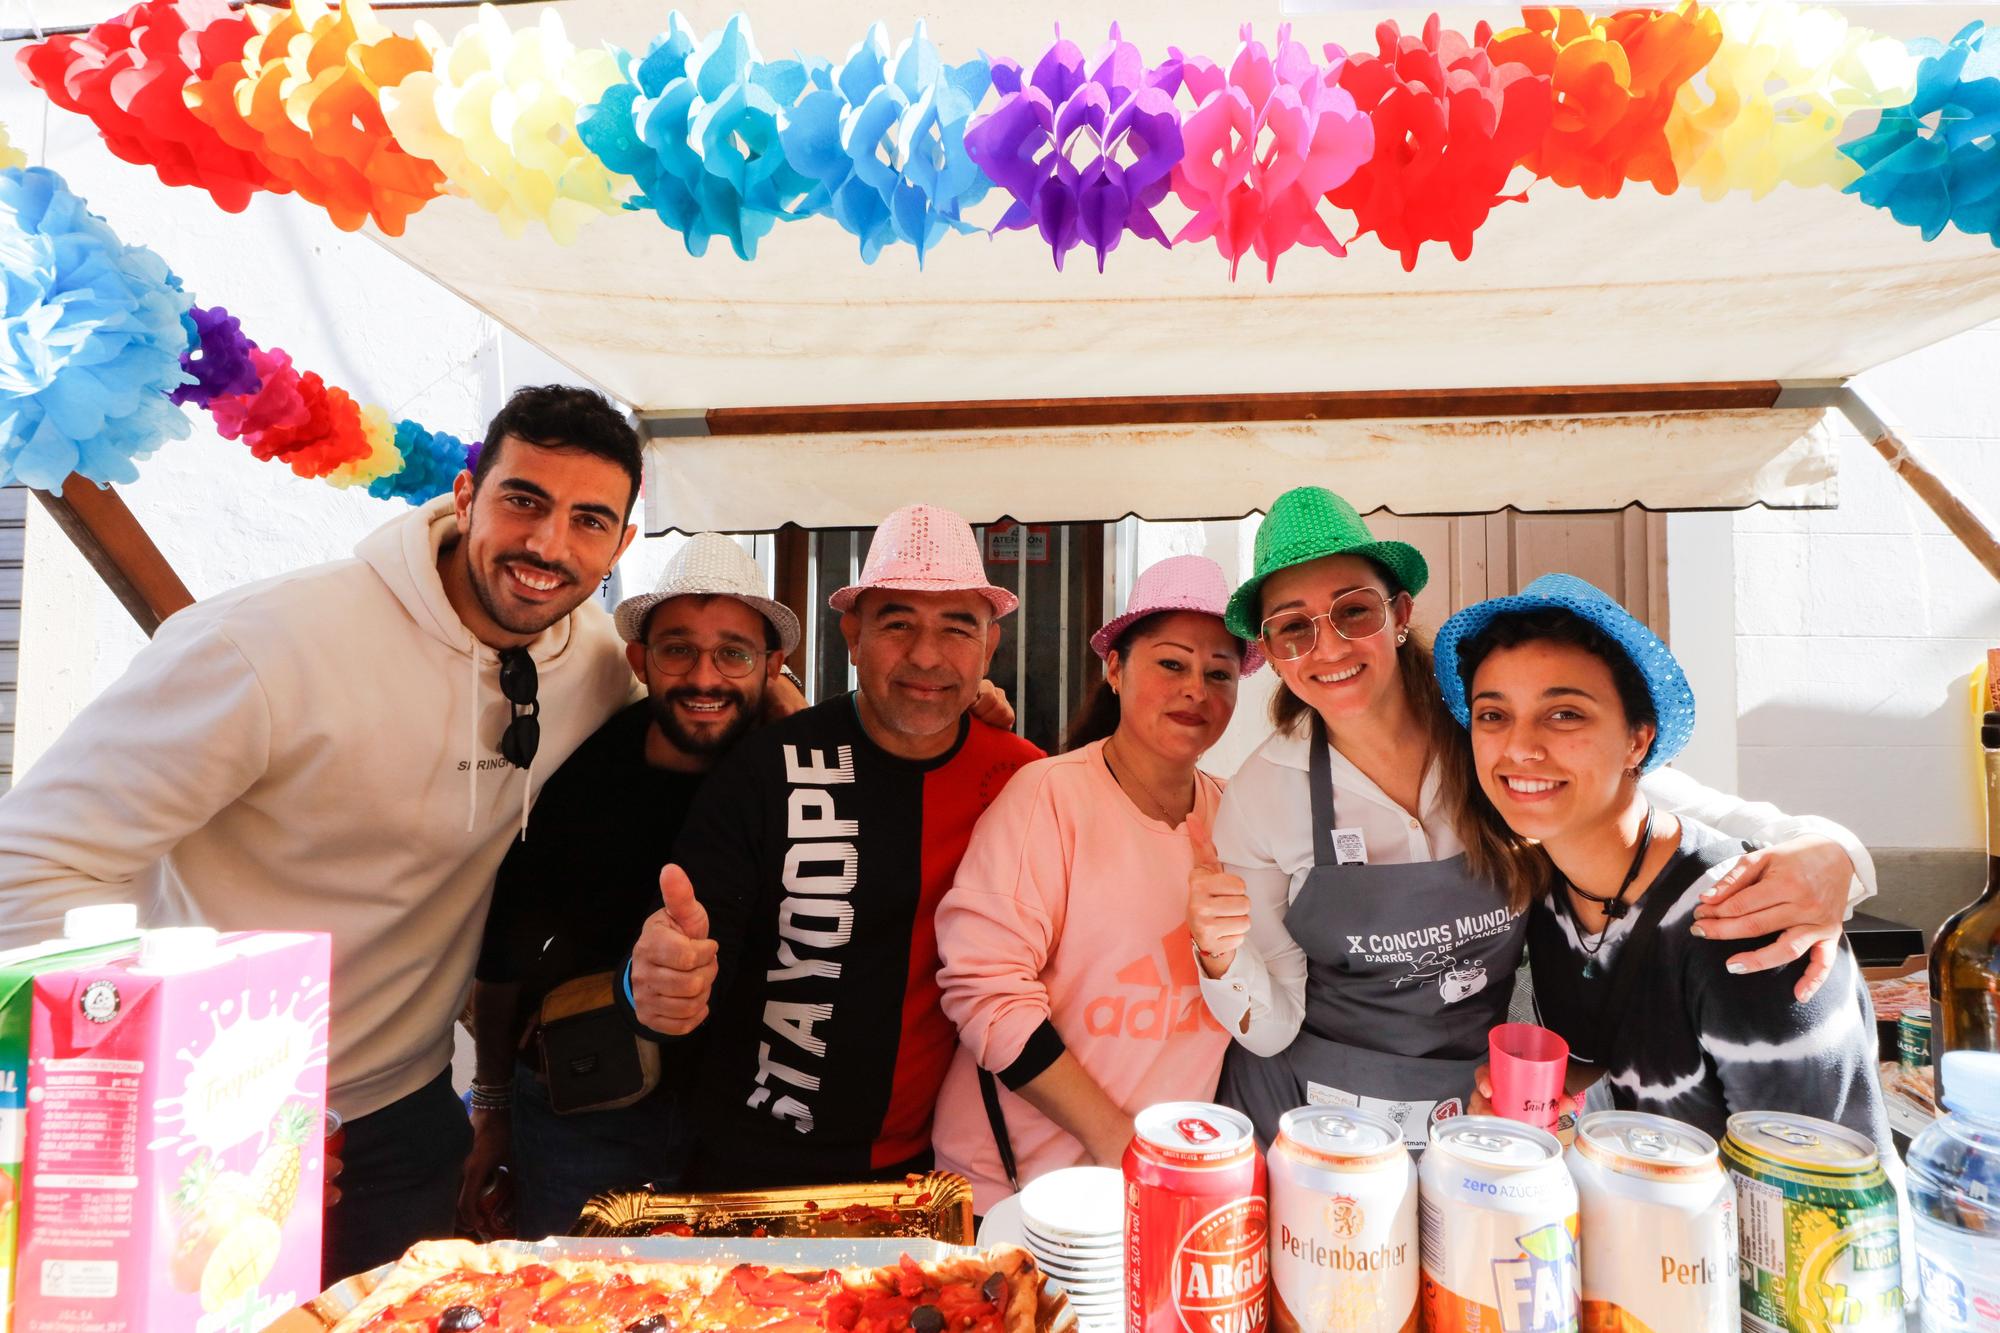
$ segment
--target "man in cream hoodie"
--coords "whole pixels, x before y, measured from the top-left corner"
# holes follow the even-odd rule
[[[330,1100],[347,1124],[341,1201],[328,1215],[327,1282],[391,1259],[418,1238],[451,1235],[459,1174],[471,1134],[449,1082],[453,1024],[468,991],[495,869],[525,822],[531,791],[635,692],[622,641],[591,595],[635,533],[627,522],[640,480],[640,443],[626,420],[596,393],[552,385],[518,391],[489,426],[475,472],[458,476],[453,491],[371,533],[349,558],[228,591],[177,613],[0,803],[0,947],[56,935],[65,908],[94,901],[135,900],[145,923],[331,931],[333,946]]]

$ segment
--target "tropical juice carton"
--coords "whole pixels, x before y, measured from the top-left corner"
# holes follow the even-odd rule
[[[329,939],[323,934],[256,932],[221,935],[205,928],[147,931],[136,955],[40,973],[35,979],[30,1043],[29,1120],[14,1333],[253,1333],[319,1291],[329,959]]]
[[[33,977],[40,971],[130,953],[137,945],[136,910],[127,903],[72,909],[66,916],[63,938],[0,953],[0,1333],[7,1333],[11,1325],[22,1167],[25,1154],[29,1045]]]

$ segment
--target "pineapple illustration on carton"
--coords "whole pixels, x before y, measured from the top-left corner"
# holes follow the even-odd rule
[[[48,974],[37,978],[30,1067],[30,1121],[17,1323],[18,1333],[128,1333],[171,1328],[196,1333],[251,1333],[318,1291],[329,945],[324,935],[204,932],[209,938],[117,963]]]

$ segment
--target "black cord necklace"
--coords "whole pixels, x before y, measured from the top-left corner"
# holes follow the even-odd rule
[[[1609,922],[1626,917],[1632,904],[1625,901],[1625,895],[1636,879],[1649,852],[1653,829],[1653,809],[1648,803],[1640,841],[1634,857],[1618,889],[1613,895],[1599,896],[1579,888],[1565,878],[1564,887],[1571,893],[1602,908]],[[1598,935],[1595,947],[1583,944],[1584,935],[1573,905],[1566,904],[1578,927],[1578,943],[1587,957],[1593,961],[1605,945],[1609,932],[1609,925]]]

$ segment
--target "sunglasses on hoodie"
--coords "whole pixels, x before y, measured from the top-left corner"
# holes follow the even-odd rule
[[[499,688],[511,707],[517,710],[500,738],[499,752],[509,763],[524,770],[530,767],[539,746],[538,672],[527,648],[502,649],[499,653]]]

